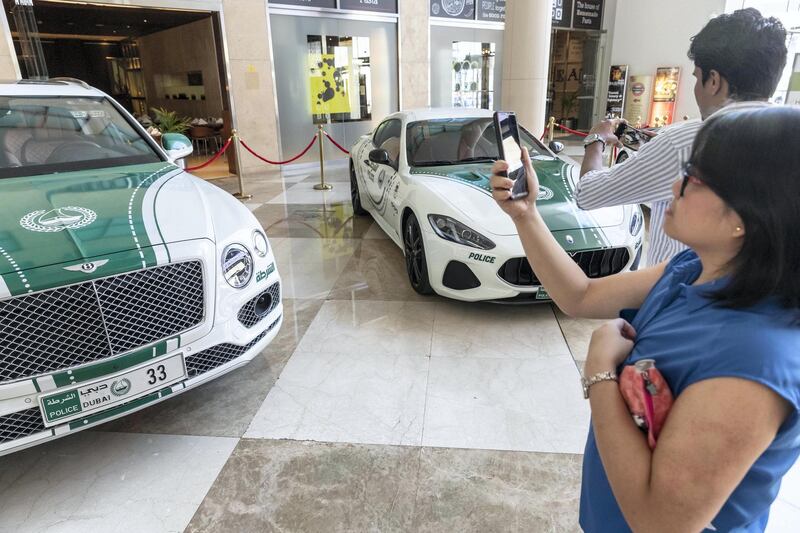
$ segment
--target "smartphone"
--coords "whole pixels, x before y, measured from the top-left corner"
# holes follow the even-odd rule
[[[528,195],[528,182],[526,172],[522,160],[522,148],[515,114],[511,112],[499,112],[494,112],[493,119],[499,153],[499,158],[507,162],[509,166],[507,176],[515,181],[512,190],[512,199],[519,199]]]
[[[652,138],[641,130],[633,127],[621,121],[614,133],[617,138],[621,139],[627,130],[634,133],[635,139],[639,139],[643,143],[647,142]]]

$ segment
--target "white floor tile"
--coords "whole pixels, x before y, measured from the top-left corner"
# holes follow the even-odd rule
[[[547,357],[569,355],[569,350],[553,313],[548,305],[530,306],[507,306],[492,304],[466,304],[459,302],[442,302],[437,305],[432,348],[432,356],[458,357],[524,358]]]
[[[430,303],[374,301],[343,301],[330,300],[324,304],[298,346],[298,351],[321,353],[332,352],[350,354],[355,354],[364,352],[391,355],[426,356],[430,354],[431,343],[436,304]]]
[[[270,204],[325,204],[330,205],[340,203],[346,203],[350,202],[350,193],[349,184],[345,183],[332,183],[333,189],[329,191],[318,191],[313,189],[314,183],[308,182],[301,182],[290,186],[285,192],[280,194],[269,201]]]
[[[362,349],[349,354],[335,353],[316,353],[296,351],[250,425],[244,437],[397,445],[419,445],[421,441],[429,358],[398,355],[386,355],[373,351],[365,345]]]
[[[424,446],[530,451],[562,453],[582,453],[590,420],[589,406],[582,397],[577,369],[571,357],[565,355],[556,358],[538,359],[501,359],[432,357],[423,438]]]
[[[352,258],[358,244],[357,240],[347,239],[284,238],[271,241],[278,268],[282,277],[284,298],[317,298],[324,299],[330,291]]]
[[[322,299],[326,298],[346,266],[344,262],[340,264],[332,263],[315,263],[287,264],[278,262],[279,271],[282,278],[282,290],[284,298],[311,299]]]
[[[0,459],[0,531],[17,533],[92,532],[180,532],[186,527],[236,445],[239,439],[93,432],[85,432]]]
[[[363,235],[363,239],[371,239],[388,240],[389,238],[387,234],[381,228],[377,223],[373,223],[367,232]]]
[[[341,264],[349,262],[359,244],[359,240],[351,239],[290,238],[284,238],[272,246],[279,265],[290,263],[294,264],[309,263]]]

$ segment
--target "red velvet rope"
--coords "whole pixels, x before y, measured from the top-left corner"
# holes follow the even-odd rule
[[[267,163],[274,165],[284,165],[292,162],[300,158],[306,154],[311,148],[317,140],[317,136],[315,134],[307,146],[301,153],[294,157],[288,160],[284,161],[272,161],[266,158],[259,155],[252,149],[241,139],[239,141],[244,148],[257,158]]]
[[[323,132],[328,139],[341,151],[344,153],[349,155],[349,151],[347,150],[334,140],[328,133],[323,130]]]
[[[555,126],[556,126],[562,130],[572,134],[584,137],[588,136],[588,133],[570,129],[560,124],[555,124]]]
[[[207,161],[199,165],[192,167],[185,168],[184,170],[189,171],[193,171],[201,169],[206,167],[211,164],[224,154],[224,153],[230,145],[232,141],[232,136],[226,142],[220,150],[212,157]]]

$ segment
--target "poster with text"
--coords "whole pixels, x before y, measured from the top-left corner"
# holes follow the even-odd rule
[[[475,17],[475,0],[430,0],[430,15],[434,17],[461,19],[468,19],[473,20]]]
[[[618,118],[622,117],[626,92],[627,75],[628,65],[613,65],[610,69],[609,81],[607,97],[606,116],[614,117]]]
[[[346,49],[344,54],[309,54],[311,109],[313,115],[344,113],[350,113],[351,109],[346,83],[348,67]]]
[[[479,0],[478,7],[477,20],[492,22],[505,22],[506,4],[506,0]]]
[[[572,13],[573,7],[572,0],[552,0],[552,26],[558,28],[570,28],[572,23]]]
[[[631,75],[628,78],[624,107],[623,117],[636,127],[642,126],[648,118],[652,88],[653,76]]]
[[[603,0],[575,0],[572,22],[573,28],[578,29],[601,30],[604,5]]]
[[[652,127],[659,127],[668,125],[673,122],[680,77],[680,67],[663,67],[657,69],[653,87],[652,103],[648,120],[648,125]]]

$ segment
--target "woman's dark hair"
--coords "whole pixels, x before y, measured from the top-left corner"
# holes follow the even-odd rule
[[[786,31],[781,22],[774,17],[764,18],[759,11],[753,8],[748,8],[715,17],[696,35],[692,38],[688,56],[702,72],[702,82],[706,83],[711,70],[715,70],[728,82],[730,97],[739,100],[767,100],[775,92],[787,60]]]
[[[741,249],[728,265],[731,276],[730,282],[710,296],[723,306],[737,308],[749,307],[765,298],[777,297],[783,306],[800,310],[800,152],[794,144],[800,128],[800,108],[789,106],[765,106],[734,108],[719,112],[707,120],[694,141],[691,158],[700,175],[700,179],[737,213],[744,223],[745,232]]]

